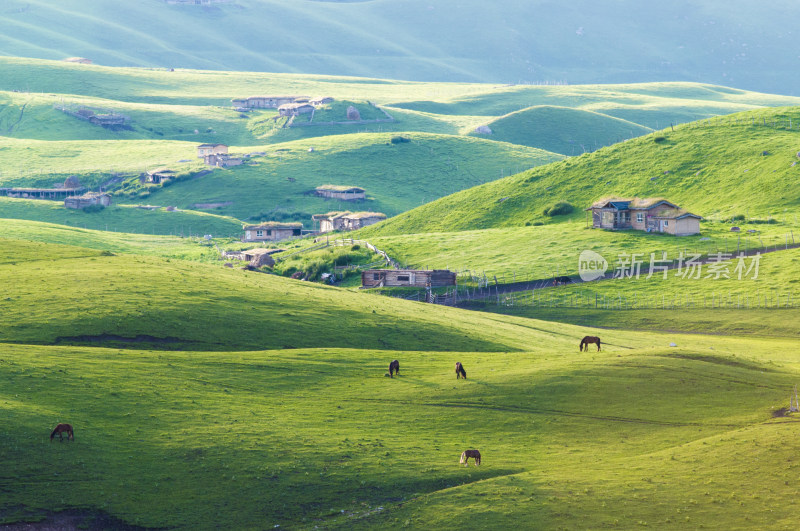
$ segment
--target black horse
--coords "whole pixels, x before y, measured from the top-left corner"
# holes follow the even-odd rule
[[[460,362],[456,362],[455,366],[455,370],[458,380],[462,377],[465,379],[467,378],[467,375],[465,370]]]
[[[554,277],[553,284],[553,286],[562,285],[564,285],[572,283],[574,281],[568,276],[556,276],[558,277]]]
[[[400,365],[398,360],[393,360],[389,365],[389,374],[392,378],[394,373],[399,375],[399,371]]]

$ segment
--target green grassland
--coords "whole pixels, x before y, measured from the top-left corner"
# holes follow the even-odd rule
[[[215,6],[171,5],[156,0],[124,6],[114,0],[77,0],[55,4],[47,0],[5,0],[0,54],[55,59],[78,55],[106,65],[296,72],[434,80],[540,83],[565,82],[571,83],[702,79],[772,91],[785,91],[796,85],[796,57],[788,52],[794,38],[783,22],[798,17],[797,5],[784,0],[769,10],[751,0],[730,11],[722,0],[713,0],[697,6],[598,5],[590,0],[559,4],[539,0],[522,3],[510,0],[497,0],[491,10],[480,0],[443,1],[434,6],[424,0],[347,2],[319,1],[240,0]]]
[[[416,267],[443,268],[447,267],[498,276],[501,283],[511,282],[513,274],[522,279],[536,279],[549,278],[556,274],[574,275],[578,273],[578,257],[583,250],[590,250],[602,254],[613,267],[621,253],[640,253],[649,262],[651,252],[659,258],[666,252],[668,259],[677,259],[681,254],[698,253],[703,254],[781,248],[793,242],[800,243],[800,226],[793,211],[785,215],[782,211],[777,223],[760,223],[734,222],[743,230],[738,235],[730,232],[733,222],[702,221],[699,235],[681,237],[640,231],[610,231],[588,228],[586,219],[575,219],[536,226],[505,227],[447,232],[437,232],[383,236],[379,226],[362,230],[354,236],[365,238],[405,265]],[[746,230],[758,230],[756,234],[748,234]]]
[[[195,144],[177,141],[132,140],[48,141],[0,137],[0,161],[5,169],[0,174],[0,185],[10,187],[39,187],[50,188],[56,183],[63,182],[68,175],[76,175],[83,186],[95,187],[121,175],[139,175],[147,170],[166,165],[177,171],[199,170],[203,161],[197,162]],[[180,163],[180,159],[190,161]]]
[[[0,100],[0,164],[0,184],[7,186],[50,186],[73,174],[91,188],[105,183],[120,196],[116,202],[140,202],[191,209],[195,203],[229,203],[213,212],[243,220],[286,219],[303,221],[310,228],[310,214],[356,207],[395,215],[451,193],[557,160],[563,156],[534,146],[544,146],[570,155],[648,131],[655,125],[773,105],[795,103],[798,99],[690,83],[668,83],[602,86],[497,86],[482,84],[423,83],[302,75],[113,68],[7,58],[0,60]],[[397,121],[390,123],[282,127],[273,109],[239,114],[230,107],[231,98],[268,92],[330,95],[338,99],[314,116],[317,123],[340,115],[353,103],[369,119],[383,114],[365,101],[383,104]],[[178,183],[169,188],[137,184],[136,177],[146,170],[165,165],[187,176],[203,167],[193,151],[197,142],[227,142],[235,154],[266,152],[265,156],[248,159],[248,164]],[[63,104],[113,110],[131,117],[130,129],[108,130],[68,116],[54,107]],[[356,206],[327,201],[306,194],[316,186],[331,183],[365,187],[371,200]],[[451,204],[457,195],[442,204],[447,211],[424,230],[459,230],[475,216]],[[521,199],[515,181],[502,181],[493,192],[504,187],[503,224],[515,224],[541,219],[535,214],[522,219],[504,212]],[[497,133],[480,138],[470,137],[476,126],[496,120]],[[43,209],[1,215],[61,222],[51,217],[36,217]],[[535,190],[537,199],[556,198],[545,183]],[[551,179],[563,197],[576,195],[556,178]],[[394,135],[413,139],[411,143],[394,145],[389,142]],[[175,233],[146,224],[142,228],[148,232]],[[20,82],[24,82],[27,92],[8,92]],[[196,232],[220,233],[213,224]],[[482,202],[496,194],[477,190]],[[560,176],[562,166],[547,166]],[[524,209],[538,204],[524,199]],[[139,225],[133,218],[124,230]]]
[[[8,342],[51,343],[136,342],[136,338],[147,337],[141,341],[169,348],[192,348],[212,350],[329,347],[470,351],[523,350],[529,339],[526,334],[538,334],[523,323],[497,324],[490,333],[477,325],[486,319],[478,314],[466,313],[461,324],[454,324],[449,311],[425,305],[410,306],[401,301],[360,294],[260,273],[224,268],[220,259],[215,265],[143,255],[93,256],[84,261],[58,260],[59,247],[50,254],[29,256],[36,260],[28,264],[23,253],[17,262],[0,265],[6,286],[0,309],[6,317],[0,330],[0,340]],[[56,307],[60,309],[57,322],[48,318]],[[14,240],[5,240],[7,250],[13,255]],[[94,233],[96,237],[106,239],[106,233]],[[154,240],[169,243],[164,237]]]
[[[81,255],[88,250],[94,250],[106,253],[121,253],[154,256],[170,259],[174,258],[205,262],[219,262],[220,255],[213,245],[202,238],[183,236],[153,235],[137,233],[127,233],[92,229],[26,220],[2,219],[3,233],[3,249],[6,253],[5,262],[21,262],[38,259],[27,251],[17,253],[17,245],[44,245],[47,250],[40,259],[53,260],[61,256],[67,251]]]
[[[368,233],[384,235],[464,230],[523,225],[530,222],[544,221],[543,208],[565,199],[578,208],[572,219],[583,219],[582,210],[598,199],[607,196],[665,197],[691,211],[706,217],[775,215],[798,206],[797,196],[793,191],[800,168],[797,164],[797,142],[800,137],[800,109],[794,107],[752,111],[684,125],[639,138],[457,193],[396,217]]]
[[[515,112],[492,121],[486,124],[492,130],[492,135],[479,135],[486,138],[517,144],[541,147],[546,150],[572,156],[595,150],[601,147],[646,134],[653,130],[631,122],[590,111],[550,106],[539,106]]]
[[[52,511],[80,508],[88,526],[100,513],[139,526],[191,529],[221,526],[236,528],[488,528],[532,522],[540,528],[608,527],[790,527],[799,514],[787,500],[795,496],[792,418],[773,418],[773,412],[788,405],[787,394],[800,374],[792,339],[613,331],[403,301],[221,267],[221,262],[205,263],[153,256],[161,245],[199,246],[190,240],[108,233],[11,220],[11,236],[0,244],[14,260],[0,260],[3,283],[0,369],[0,403],[4,411],[0,459],[6,465],[0,478],[0,523],[43,518]],[[75,425],[75,442],[49,442],[47,435],[57,421]],[[603,352],[578,353],[577,342],[585,334],[603,335]],[[458,456],[466,447],[482,450],[482,466],[459,467]],[[463,361],[470,379],[457,381],[451,372],[454,361]],[[384,376],[389,359],[401,361],[401,374],[392,380]],[[107,252],[126,245],[137,254]]]
[[[684,267],[666,272],[656,270],[648,279],[649,256],[645,256],[641,272],[638,276],[626,266],[624,273],[619,263],[610,262],[610,271],[619,273],[622,278],[579,284],[566,285],[491,297],[466,304],[468,308],[575,324],[635,330],[676,330],[698,333],[721,333],[731,335],[779,336],[796,338],[800,335],[799,320],[800,294],[798,290],[797,265],[800,260],[800,250],[789,249],[738,259],[726,260],[723,254],[719,266]]]
[[[232,202],[216,212],[244,219],[262,214],[273,220],[280,213],[298,213],[296,219],[309,225],[311,214],[340,210],[372,210],[394,215],[419,205],[424,202],[491,179],[556,160],[562,157],[533,148],[464,137],[417,133],[405,134],[410,143],[391,144],[392,133],[320,137],[268,146],[267,156],[253,158],[251,164],[217,171],[200,179],[176,183],[167,188],[154,190],[147,200],[159,204],[175,204],[184,208],[196,203]],[[321,198],[309,193],[322,184],[360,186],[367,191],[368,201],[353,203]]]
[[[187,211],[183,210],[167,211],[163,208],[145,209],[129,204],[113,204],[98,212],[86,212],[82,210],[65,208],[63,201],[35,200],[16,198],[0,197],[0,212],[5,218],[21,220],[34,220],[68,226],[105,231],[130,233],[172,235],[201,235],[210,234],[215,237],[242,237],[242,224],[234,218],[196,211]]]

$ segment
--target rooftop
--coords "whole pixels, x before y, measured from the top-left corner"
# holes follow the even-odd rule
[[[323,191],[349,192],[364,192],[365,190],[359,187],[338,185],[327,184],[316,187],[316,190]]]
[[[243,230],[271,229],[302,229],[302,223],[296,222],[286,222],[268,221],[255,225],[245,225]]]

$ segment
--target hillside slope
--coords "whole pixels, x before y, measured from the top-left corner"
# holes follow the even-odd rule
[[[524,319],[516,322],[501,318],[489,328],[477,325],[494,319],[479,314],[353,292],[261,273],[224,268],[221,261],[213,265],[148,256],[101,254],[85,249],[83,256],[63,253],[61,247],[42,247],[25,240],[3,239],[2,248],[14,256],[14,262],[0,263],[0,275],[8,283],[4,298],[0,302],[0,309],[6,317],[0,327],[0,342],[43,344],[85,344],[209,350],[342,347],[405,350],[486,351],[521,350],[539,335],[551,336],[550,332],[529,326]]]
[[[578,210],[571,217],[583,220],[583,210],[598,199],[607,196],[665,197],[687,209],[705,217],[741,215],[767,217],[800,206],[796,185],[799,174],[797,147],[800,140],[800,107],[752,111],[684,125],[602,149],[596,152],[572,158],[454,194],[400,215],[375,228],[366,228],[365,235],[385,235],[424,232],[444,232],[495,227],[519,226],[548,219],[541,213],[545,207],[562,200],[571,202]]]
[[[782,23],[800,16],[798,4],[785,0],[771,3],[768,10],[755,0],[743,0],[733,10],[720,0],[707,1],[700,4],[649,4],[628,0],[601,6],[590,0],[563,3],[498,0],[489,5],[479,0],[451,0],[433,5],[428,0],[342,2],[320,1],[238,0],[211,6],[173,5],[157,0],[121,4],[113,0],[73,0],[57,3],[50,0],[7,0],[3,6],[0,54],[58,59],[83,55],[101,64],[314,73],[447,81],[542,82],[597,83],[672,80],[704,81],[789,94],[797,85],[796,54],[790,53],[793,35]]]
[[[512,113],[491,121],[485,124],[491,130],[491,134],[470,133],[475,136],[517,144],[539,147],[546,150],[570,156],[577,155],[628,139],[644,135],[653,130],[631,122],[592,111],[552,106],[539,106]]]

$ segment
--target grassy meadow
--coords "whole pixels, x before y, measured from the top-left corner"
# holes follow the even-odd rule
[[[575,347],[582,330],[551,323],[524,352],[460,352],[317,349],[209,353],[6,344],[0,363],[1,401],[6,412],[0,454],[4,460],[2,522],[41,517],[44,511],[83,506],[90,516],[100,511],[131,524],[150,527],[205,528],[220,522],[234,528],[470,528],[503,527],[530,521],[542,528],[599,527],[790,527],[798,513],[785,499],[794,496],[792,438],[796,435],[792,419],[772,419],[773,412],[787,405],[787,394],[799,373],[789,342],[673,334],[602,332],[609,344],[603,353],[580,354]],[[60,420],[75,425],[76,442],[48,442],[47,433]],[[460,451],[475,447],[484,454],[481,467],[458,465]],[[452,373],[453,360],[463,361],[470,378],[456,382]],[[384,378],[387,361],[401,359],[401,376]],[[665,346],[676,339],[679,348]]]
[[[310,215],[332,210],[377,210],[393,216],[457,192],[542,166],[574,183],[576,177],[551,163],[675,124],[766,107],[798,104],[797,98],[691,83],[655,83],[620,85],[543,86],[416,82],[314,75],[108,67],[5,57],[0,58],[0,187],[51,186],[73,174],[93,190],[103,185],[117,196],[116,203],[142,203],[192,210],[195,203],[223,203],[212,212],[246,221],[281,220],[303,221],[310,229]],[[234,111],[231,99],[267,92],[331,96],[336,100],[314,112],[314,126],[284,127],[286,119],[276,120],[276,110]],[[194,148],[201,142],[226,142],[235,154],[266,153],[247,159],[247,163],[200,178],[179,180],[168,187],[138,184],[138,175],[162,165],[188,176],[203,170]],[[356,205],[324,201],[308,193],[321,183],[366,187],[371,201]],[[131,118],[126,127],[111,129],[99,127],[60,112],[60,106],[118,112]],[[373,104],[381,106],[396,120],[391,123],[324,125],[329,121],[342,120],[350,104],[358,108],[365,120],[385,117]],[[556,186],[536,188],[536,198],[544,201],[574,194],[574,185],[566,186],[556,177]],[[38,210],[0,209],[0,216],[55,221]],[[474,214],[435,216],[451,230],[471,221]],[[489,124],[495,133],[479,136],[474,128]],[[481,202],[496,195],[477,188],[469,194],[481,194]],[[389,140],[400,135],[412,142],[394,145]],[[211,222],[196,232],[220,232]],[[505,224],[519,223],[518,215],[503,216]],[[448,211],[463,210],[449,199],[444,205]],[[138,230],[134,215],[124,230]],[[144,223],[142,230],[153,232],[152,224]],[[414,228],[401,221],[400,230]],[[593,177],[596,169],[585,166]]]

